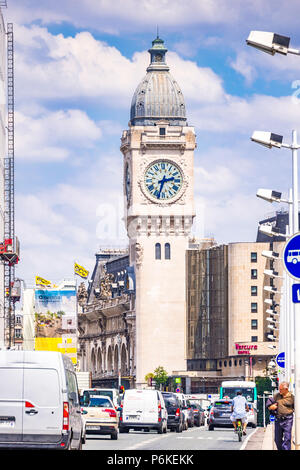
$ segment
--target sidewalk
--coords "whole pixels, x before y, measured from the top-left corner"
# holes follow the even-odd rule
[[[273,445],[272,426],[270,423],[266,428],[262,427],[258,427],[245,443],[245,447],[243,447],[243,450],[275,450],[276,448],[274,443]],[[273,447],[274,444],[274,449]]]

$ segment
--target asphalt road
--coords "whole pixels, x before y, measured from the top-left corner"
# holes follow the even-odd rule
[[[180,433],[172,432],[168,430],[167,434],[158,435],[155,431],[148,432],[131,430],[128,434],[119,434],[118,440],[111,440],[109,436],[93,435],[87,434],[86,442],[83,446],[83,450],[104,450],[108,451],[121,450],[133,451],[138,450],[149,450],[153,451],[172,450],[239,450],[243,445],[243,441],[255,430],[250,428],[247,429],[247,436],[243,438],[242,442],[238,442],[237,435],[233,432],[233,428],[217,428],[213,431],[208,431],[208,427],[194,427]]]

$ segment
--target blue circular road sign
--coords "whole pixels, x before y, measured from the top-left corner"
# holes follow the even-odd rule
[[[285,268],[289,275],[295,279],[300,280],[300,233],[296,233],[286,242],[285,247],[283,253],[283,260]]]
[[[285,352],[283,352],[279,353],[276,357],[276,362],[278,366],[279,367],[284,369],[285,367]]]

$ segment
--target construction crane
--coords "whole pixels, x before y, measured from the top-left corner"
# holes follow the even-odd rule
[[[4,314],[6,337],[6,343],[9,348],[14,344],[15,302],[20,299],[19,290],[14,286],[15,282],[15,266],[19,260],[19,242],[15,234],[15,226],[14,175],[14,49],[13,26],[12,22],[7,24],[7,146],[7,155],[4,159],[4,239],[0,246],[0,258],[3,262],[4,266]]]

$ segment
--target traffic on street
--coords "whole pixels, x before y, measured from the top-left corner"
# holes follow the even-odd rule
[[[165,434],[159,435],[154,431],[147,432],[131,430],[128,434],[121,434],[117,441],[112,441],[108,436],[87,434],[86,441],[83,446],[83,450],[105,450],[107,451],[120,450],[132,451],[145,450],[157,451],[166,450],[241,450],[245,444],[246,440],[239,442],[237,437],[232,428],[218,428],[212,432],[208,430],[207,426],[189,428],[181,434],[169,431]],[[249,437],[255,430],[249,429],[246,437]]]

